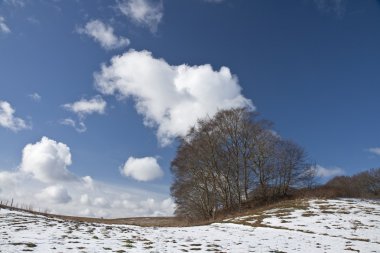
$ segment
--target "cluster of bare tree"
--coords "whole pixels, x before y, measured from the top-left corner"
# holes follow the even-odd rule
[[[258,116],[245,108],[219,111],[213,118],[199,120],[197,127],[192,128],[185,137],[181,138],[176,157],[172,162],[171,169],[174,176],[174,180],[171,191],[177,205],[176,215],[197,219],[201,218],[206,219],[213,218],[217,213],[238,210],[246,203],[255,200],[270,200],[286,195],[291,188],[303,186],[314,176],[314,168],[307,163],[305,151],[294,142],[280,138],[271,128],[271,123],[264,120],[258,120]]]
[[[380,198],[380,168],[372,169],[356,174],[352,176],[339,176],[335,177],[326,183],[323,187],[324,189],[333,191],[336,197],[348,197],[371,198]]]

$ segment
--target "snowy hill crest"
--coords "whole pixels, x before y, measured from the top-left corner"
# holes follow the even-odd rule
[[[296,201],[291,205],[285,204],[274,209],[263,210],[249,215],[227,219],[222,222],[205,226],[189,227],[142,227],[126,225],[112,225],[67,221],[21,212],[4,209],[0,209],[0,252],[19,252],[23,251],[38,252],[309,252],[380,252],[380,201],[350,199],[328,200],[310,200]]]

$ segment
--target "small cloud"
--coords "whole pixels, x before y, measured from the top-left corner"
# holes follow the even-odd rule
[[[134,22],[140,25],[148,27],[152,32],[156,32],[158,25],[161,21],[163,16],[163,2],[159,0],[160,1],[146,0],[125,0],[119,2],[118,5],[119,10],[126,16],[130,18]]]
[[[59,181],[69,181],[74,180],[77,178],[66,168],[72,164],[70,148],[66,144],[52,140],[46,137],[42,137],[42,139],[34,144],[27,144],[24,148],[22,154],[22,161],[19,169],[22,172],[30,174],[35,178],[40,181],[47,183]]]
[[[0,34],[1,32],[4,33],[9,33],[11,32],[10,28],[6,25],[5,20],[5,18],[1,16],[0,17]]]
[[[59,122],[60,124],[73,127],[77,132],[82,133],[87,131],[87,128],[83,121],[82,123],[81,120],[77,125],[76,121],[70,118],[65,118]]]
[[[126,176],[127,177],[131,177],[139,181],[150,181],[159,178],[163,176],[163,172],[158,163],[157,162],[156,158],[152,157],[137,158],[131,157],[126,161],[126,162],[124,166],[121,171],[122,175]]]
[[[65,204],[69,203],[72,199],[70,195],[68,194],[67,189],[62,186],[58,185],[54,185],[46,188],[36,195],[36,197],[44,201],[47,201],[52,203],[61,204]]]
[[[337,167],[333,167],[329,168],[323,167],[319,165],[316,165],[315,168],[316,172],[316,176],[323,178],[328,178],[336,176],[343,175],[345,174],[345,171],[341,168]]]
[[[15,7],[24,7],[25,5],[25,0],[4,0],[4,3]]]
[[[95,113],[104,114],[107,103],[103,99],[102,97],[98,95],[91,99],[90,100],[82,99],[76,102],[72,103],[64,104],[63,107],[64,108],[75,113],[80,117],[82,118],[87,115]]]
[[[204,0],[204,2],[213,3],[221,3],[225,1],[223,0]]]
[[[34,92],[36,93],[29,94],[28,97],[34,101],[38,102],[41,101],[42,98],[38,93]]]
[[[374,147],[376,148],[369,148],[368,151],[373,154],[378,155],[380,156],[380,148],[378,147]]]
[[[114,33],[114,29],[110,26],[105,24],[99,20],[93,20],[89,22],[82,28],[78,28],[77,31],[80,34],[85,34],[91,37],[96,41],[100,43],[100,44],[104,49],[109,50],[124,47],[129,45],[130,43],[129,39],[124,37],[117,37]]]
[[[30,127],[31,126],[27,125],[23,119],[15,117],[14,115],[15,111],[9,103],[5,101],[0,101],[0,126],[6,128],[7,128],[15,132],[25,129],[29,129]]]
[[[100,96],[98,95],[89,100],[85,99],[82,99],[73,103],[69,103],[62,105],[63,108],[77,114],[79,121],[77,124],[75,120],[68,118],[64,119],[59,122],[60,124],[73,127],[76,131],[80,133],[85,132],[87,128],[84,122],[84,118],[88,115],[96,113],[100,114],[104,114],[107,104],[105,100]]]
[[[40,22],[37,18],[33,17],[28,17],[27,20],[29,23],[36,25],[40,24]]]

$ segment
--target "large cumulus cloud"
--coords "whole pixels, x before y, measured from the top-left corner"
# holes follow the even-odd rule
[[[185,64],[175,66],[168,64],[165,60],[154,58],[150,52],[131,50],[122,55],[113,57],[109,65],[102,64],[101,71],[94,74],[96,87],[102,94],[115,95],[122,98],[133,97],[138,113],[143,115],[145,126],[157,126],[157,137],[162,145],[168,145],[176,136],[184,136],[191,126],[195,126],[198,119],[208,116],[212,117],[219,110],[247,106],[253,108],[252,102],[241,94],[241,89],[236,76],[232,75],[230,69],[222,66],[219,70],[214,70],[209,64],[197,66],[189,66]]]

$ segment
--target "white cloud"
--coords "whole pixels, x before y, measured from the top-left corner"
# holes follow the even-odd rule
[[[79,118],[78,122],[70,118],[66,118],[59,121],[60,124],[73,127],[77,132],[82,133],[88,130],[84,122],[85,116],[95,113],[104,114],[106,109],[107,104],[105,100],[100,96],[98,95],[89,100],[85,99],[82,99],[73,103],[69,103],[62,105],[63,108],[72,112],[76,113]]]
[[[126,162],[123,167],[121,171],[122,175],[129,177],[131,177],[139,181],[150,181],[159,178],[163,176],[163,172],[158,163],[157,162],[156,158],[150,157],[138,158],[130,157]]]
[[[128,17],[133,21],[138,24],[149,27],[152,32],[156,32],[158,25],[161,21],[163,16],[163,5],[162,1],[158,0],[126,0],[119,2],[118,7],[122,13]]]
[[[0,171],[0,200],[5,201],[10,201],[14,198],[14,204],[32,206],[37,210],[49,210],[55,213],[75,216],[80,215],[111,218],[124,217],[171,215],[173,214],[175,206],[171,198],[166,193],[168,190],[166,186],[159,190],[156,187],[154,191],[134,187],[120,186],[113,184],[104,183],[93,179],[90,176],[80,177],[71,173],[67,168],[71,163],[70,149],[65,144],[50,140],[44,137],[39,143],[26,145],[24,152],[29,147],[34,150],[30,154],[35,158],[23,156],[21,164],[17,170]],[[27,163],[33,165],[34,170],[24,170],[23,166]],[[61,180],[68,175],[75,180]],[[36,165],[41,165],[44,170],[40,170]],[[47,172],[49,167],[53,172]],[[51,160],[58,160],[55,163]],[[56,170],[58,166],[60,170]]]
[[[168,198],[164,200],[160,203],[156,203],[156,201],[152,198],[147,198],[149,199],[144,200],[139,203],[141,207],[142,207],[147,210],[149,210],[150,213],[153,213],[153,216],[165,216],[165,212],[162,212],[162,210],[174,210],[176,206],[175,205],[175,204],[171,198]],[[161,206],[160,210],[157,210],[157,205]]]
[[[378,147],[374,147],[376,148],[370,148],[367,150],[371,153],[376,154],[374,155],[379,155],[380,157],[380,148]]]
[[[93,20],[89,22],[82,28],[77,28],[77,32],[81,34],[85,34],[91,37],[96,41],[100,43],[100,44],[104,49],[109,50],[124,47],[129,45],[130,43],[129,39],[124,37],[117,37],[114,33],[114,29],[110,26],[105,24],[99,20]]]
[[[92,201],[94,202],[92,202],[94,206],[103,207],[109,207],[110,205],[109,203],[105,198],[101,197],[97,197]]]
[[[35,179],[20,175],[21,172],[8,172],[10,178],[12,178],[17,182],[11,183],[1,184],[0,200],[4,201],[14,199],[14,203],[26,205],[30,204],[37,210],[53,210],[54,213],[77,216],[80,215],[111,218],[144,216],[164,216],[173,215],[175,205],[173,201],[167,194],[148,190],[108,184],[94,180],[94,189],[86,188],[81,181],[61,182],[46,186]],[[6,171],[0,171],[0,177]]]
[[[28,95],[31,100],[32,98],[32,100],[37,102],[41,101],[42,97],[37,93],[36,92]]]
[[[345,173],[345,171],[341,168],[337,167],[333,167],[329,168],[323,167],[319,165],[316,165],[315,168],[316,172],[316,176],[324,178],[334,177],[335,176],[344,175]]]
[[[20,175],[16,173],[7,171],[0,171],[0,185],[3,187],[15,187],[19,179]]]
[[[168,198],[164,200],[160,203],[161,207],[161,210],[175,210],[176,206],[175,203],[174,203],[172,198]],[[166,215],[164,214],[160,216]]]
[[[9,103],[5,101],[0,101],[0,126],[7,128],[15,132],[21,130],[30,128],[31,127],[27,125],[23,119],[15,117],[14,115],[15,111]]]
[[[93,177],[87,176],[83,177],[82,176],[82,180],[84,184],[84,186],[90,189],[94,189],[94,180],[91,178]]]
[[[101,96],[98,95],[89,100],[83,99],[82,99],[78,101],[71,104],[70,103],[66,104],[63,105],[64,108],[77,114],[79,115],[77,116],[83,117],[87,115],[95,113],[104,114],[106,107],[107,103],[103,99]]]
[[[0,32],[5,33],[9,33],[11,32],[10,28],[6,25],[5,20],[5,18],[1,16],[0,17]]]
[[[88,208],[87,208],[83,210],[78,214],[81,216],[86,217],[90,217],[95,216],[93,212]],[[100,217],[102,217],[101,215]]]
[[[50,139],[46,137],[42,137],[41,141],[34,144],[27,144],[23,150],[22,157],[22,161],[20,167],[20,171],[31,174],[35,178],[43,182],[50,182],[70,180],[74,180],[76,178],[68,171],[67,167],[72,163],[70,150],[68,146],[64,144]]]
[[[208,116],[212,117],[220,109],[225,109],[248,106],[254,108],[251,101],[243,96],[236,76],[232,75],[228,67],[223,67],[219,70],[214,70],[209,64],[197,66],[189,66],[184,64],[177,66],[169,65],[165,60],[153,58],[150,52],[146,51],[139,52],[132,50],[120,56],[112,57],[110,66],[102,65],[101,71],[95,74],[96,87],[102,94],[111,94],[123,97],[134,97],[138,113],[144,116],[144,122],[148,127],[157,126],[157,137],[162,145],[169,145],[176,136],[185,136],[189,128],[196,125],[198,119]]]
[[[84,205],[91,205],[91,202],[89,197],[88,194],[84,194],[80,196],[80,203]]]
[[[60,124],[73,127],[77,132],[82,133],[86,131],[87,129],[86,125],[83,123],[85,122],[79,121],[77,124],[76,121],[70,118],[66,118],[58,122],[60,123]]]
[[[67,189],[60,185],[54,185],[46,188],[41,191],[40,193],[36,194],[36,197],[41,200],[59,204],[66,204],[72,200],[71,196],[68,194]]]

